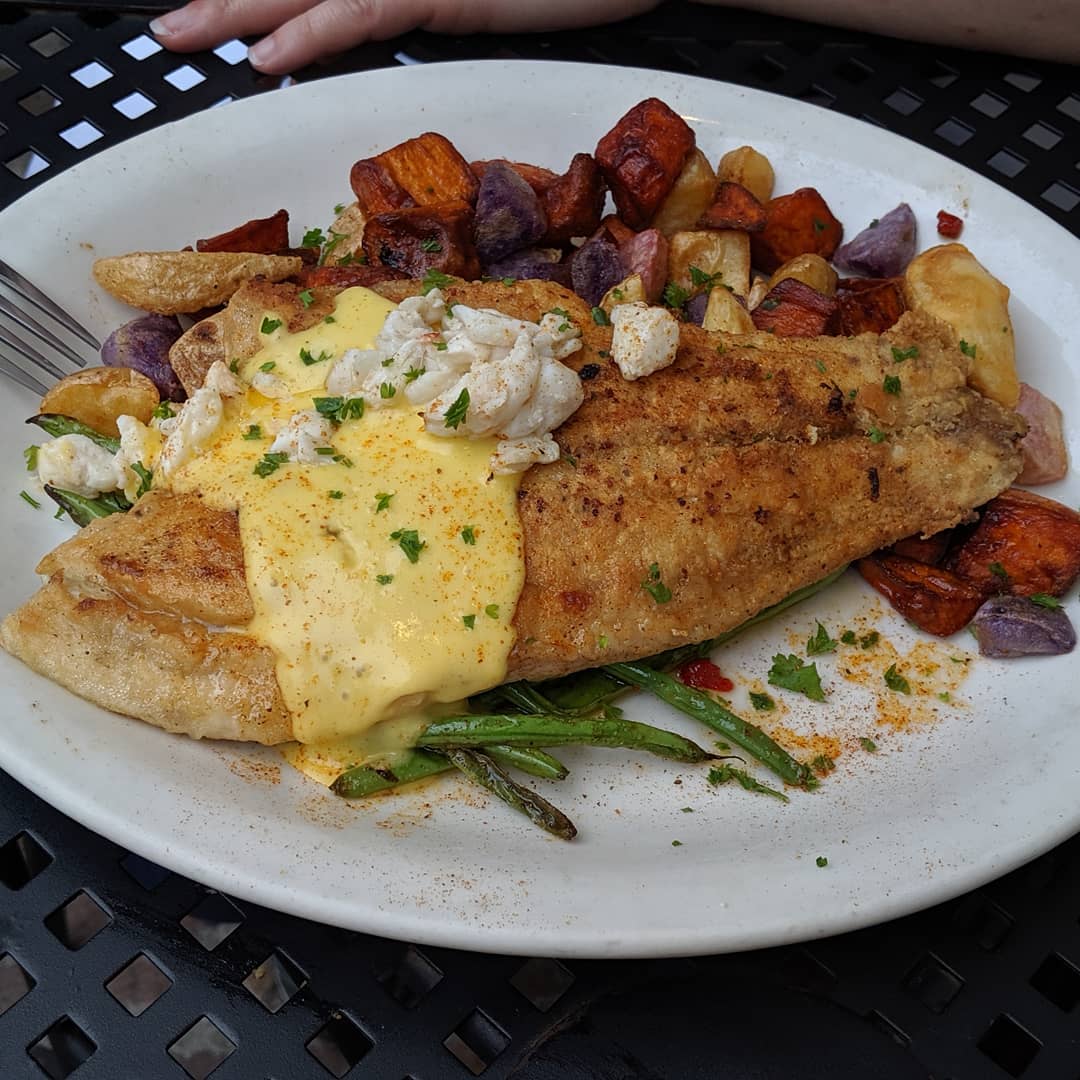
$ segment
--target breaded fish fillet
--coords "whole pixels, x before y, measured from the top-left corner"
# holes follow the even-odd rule
[[[674,365],[637,382],[625,382],[609,355],[611,337],[578,298],[555,284],[471,284],[449,288],[449,299],[531,320],[559,306],[583,329],[585,347],[568,359],[585,384],[585,402],[556,435],[565,455],[559,463],[531,468],[521,480],[519,507],[525,541],[526,581],[513,619],[517,637],[507,678],[548,678],[713,637],[846,563],[915,532],[930,534],[957,523],[1010,484],[1021,468],[1022,419],[966,387],[969,363],[948,326],[909,312],[887,335],[853,338],[779,339],[767,334],[725,337],[684,325]],[[96,521],[41,561],[50,583],[0,626],[0,643],[36,670],[99,704],[187,734],[275,742],[289,738],[292,726],[274,681],[272,654],[242,632],[208,631],[203,625],[240,628],[250,616],[238,530],[196,498],[153,492],[130,513]],[[162,684],[160,665],[167,667],[170,702],[166,708],[138,688]],[[672,599],[661,604],[644,588],[654,564]],[[384,288],[397,300],[416,286],[394,281]],[[903,393],[885,393],[884,377],[900,374]],[[894,347],[910,357],[899,366]]]

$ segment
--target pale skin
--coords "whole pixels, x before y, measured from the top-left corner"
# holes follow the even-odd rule
[[[233,37],[259,35],[260,39],[251,49],[248,57],[255,68],[269,74],[284,74],[367,41],[388,39],[417,28],[443,33],[500,33],[546,31],[599,25],[646,12],[659,5],[657,0],[370,0],[196,0],[153,21],[151,29],[165,47],[182,52],[207,49]],[[917,40],[1071,62],[1080,61],[1080,0],[949,0],[739,0],[743,8]]]

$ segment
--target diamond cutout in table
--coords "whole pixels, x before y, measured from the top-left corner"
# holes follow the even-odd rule
[[[354,1020],[342,1013],[335,1013],[330,1019],[306,1044],[307,1051],[335,1078],[343,1077],[374,1047],[374,1042]]]
[[[70,1075],[96,1051],[97,1045],[75,1021],[66,1015],[58,1020],[27,1049],[28,1054],[51,1080],[63,1080]]]
[[[909,116],[918,110],[924,103],[920,97],[902,87],[895,90],[884,99],[884,104],[903,116]]]
[[[140,953],[105,983],[105,989],[130,1015],[138,1017],[165,994],[173,985],[173,981],[146,953]]]
[[[1023,72],[1010,72],[1004,75],[1004,81],[1025,93],[1030,92],[1038,87],[1042,81],[1039,77]]]
[[[0,956],[0,1017],[31,991],[36,984],[33,978],[9,952]]]
[[[286,954],[276,951],[248,974],[241,984],[271,1013],[276,1013],[296,995],[308,982],[308,976]]]
[[[0,883],[14,891],[21,889],[49,866],[53,862],[53,857],[32,834],[23,830],[0,847]],[[7,162],[8,168],[12,162]]]
[[[1080,95],[1072,94],[1066,98],[1057,104],[1057,110],[1075,120],[1080,121]]]
[[[797,95],[800,100],[823,107],[831,107],[836,100],[836,96],[817,84],[813,84]]]
[[[882,1013],[877,1010],[872,1010],[866,1014],[865,1018],[871,1025],[898,1045],[906,1049],[910,1043],[910,1036],[901,1028]]]
[[[65,49],[71,44],[70,39],[55,29],[52,29],[29,42],[30,48],[45,58],[51,58]]]
[[[970,126],[951,117],[934,129],[935,134],[955,146],[961,146],[967,143],[975,133]]]
[[[180,91],[186,91],[198,85],[206,80],[206,75],[190,64],[185,64],[165,74],[164,80]]]
[[[959,78],[959,74],[956,70],[941,62],[934,60],[924,68],[922,73],[928,82],[940,89],[948,88]]]
[[[47,928],[70,950],[75,951],[85,946],[91,939],[112,922],[112,915],[85,890],[81,890],[44,919]]]
[[[5,81],[17,73],[20,69],[6,57],[0,56],[0,82]]]
[[[1016,921],[1008,912],[995,902],[979,894],[975,894],[965,899],[958,909],[954,918],[957,925],[971,936],[981,948],[987,951],[996,950],[1010,933]]]
[[[1017,176],[1028,164],[1027,160],[1007,149],[1002,148],[989,158],[987,164],[997,171],[1010,178]]]
[[[905,989],[926,1006],[931,1012],[939,1014],[944,1012],[960,992],[964,985],[964,979],[943,961],[932,953],[926,953],[914,966],[905,977],[902,983]]]
[[[103,137],[103,133],[88,121],[84,120],[59,132],[60,137],[76,149],[82,149]]]
[[[873,70],[854,58],[848,58],[835,68],[835,74],[845,81],[853,85],[861,84],[873,74]]]
[[[181,1067],[191,1080],[206,1080],[238,1047],[208,1016],[202,1016],[166,1049],[168,1053]]]
[[[786,73],[786,68],[782,63],[767,55],[762,55],[747,68],[747,72],[763,83],[772,83],[778,81]]]
[[[407,946],[391,966],[378,973],[376,977],[390,997],[407,1009],[415,1008],[443,979],[443,972],[427,956],[414,946]]]
[[[444,1046],[474,1075],[481,1075],[509,1044],[511,1037],[482,1010],[477,1007],[444,1041]]]
[[[1048,955],[1030,979],[1030,985],[1049,1001],[1065,1012],[1071,1012],[1080,1001],[1080,969],[1056,952]]]
[[[228,64],[234,66],[247,59],[248,47],[240,40],[232,39],[214,49],[213,53]]]
[[[572,972],[556,959],[536,958],[527,961],[510,977],[510,984],[540,1012],[546,1013],[561,999],[574,983],[575,977]]]
[[[226,105],[238,99],[235,96],[231,94],[212,103],[209,107],[211,108],[215,108]]]
[[[18,99],[18,105],[26,112],[35,117],[40,116],[59,106],[63,102],[53,92],[44,87],[41,87],[30,94]]]
[[[114,73],[98,61],[94,60],[74,70],[70,74],[72,78],[85,88],[91,89],[112,78]]]
[[[220,893],[209,893],[191,911],[180,920],[180,925],[185,929],[208,951],[213,951],[224,941],[244,922],[245,916],[236,905]]]
[[[1021,1077],[1042,1047],[1040,1041],[1011,1017],[1006,1014],[1001,1014],[994,1021],[986,1032],[976,1043],[979,1050],[1013,1077]]]
[[[113,102],[113,108],[128,119],[134,120],[153,110],[157,106],[154,101],[139,91],[135,91],[125,97]]]
[[[1067,212],[1072,212],[1080,202],[1080,192],[1060,181],[1056,181],[1041,193],[1041,197],[1056,207]]]
[[[16,176],[21,179],[28,179],[50,167],[50,161],[32,148],[4,162],[5,167]]]
[[[136,60],[141,61],[161,51],[162,47],[158,42],[148,35],[142,34],[121,45],[123,51]]]
[[[1041,122],[1038,122],[1029,127],[1023,134],[1024,138],[1041,149],[1048,150],[1053,149],[1061,140],[1063,136],[1061,132]]]
[[[128,875],[146,890],[151,891],[157,888],[171,875],[170,871],[134,853],[129,853],[120,860],[120,866]]]
[[[1010,107],[1011,103],[995,94],[984,91],[971,101],[971,105],[975,110],[992,119],[999,117]]]

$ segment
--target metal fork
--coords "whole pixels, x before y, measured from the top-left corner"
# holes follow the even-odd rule
[[[0,283],[23,302],[17,303],[0,291],[0,374],[37,393],[46,393],[51,379],[59,379],[70,373],[62,368],[64,363],[80,368],[86,366],[88,360],[26,309],[28,304],[53,321],[73,338],[99,353],[101,345],[82,325],[31,282],[0,259]],[[19,357],[30,366],[29,370],[12,360],[9,353]],[[20,332],[13,330],[10,324],[14,324]]]

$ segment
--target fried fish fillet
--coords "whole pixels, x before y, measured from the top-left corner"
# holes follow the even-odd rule
[[[560,306],[583,328],[584,348],[568,359],[586,388],[585,403],[557,433],[563,460],[527,471],[518,498],[525,543],[526,579],[514,616],[516,636],[507,678],[542,679],[710,638],[853,560],[916,531],[928,535],[958,523],[1009,485],[1020,470],[1023,420],[966,386],[969,364],[946,325],[911,312],[883,337],[779,339],[767,334],[726,337],[684,325],[674,365],[638,382],[625,382],[609,355],[611,336],[577,297],[555,284],[468,284],[449,288],[448,299],[529,319]],[[151,492],[131,513],[98,520],[46,557],[39,567],[49,584],[0,625],[0,644],[41,673],[99,704],[193,736],[279,742],[291,737],[291,721],[276,685],[272,654],[240,630],[251,614],[234,515],[209,510],[197,497]],[[654,564],[672,599],[661,604],[644,586]],[[883,380],[900,373],[902,394],[886,393]],[[389,282],[393,300],[417,286]],[[251,311],[243,300],[218,318]],[[275,286],[279,312],[289,286]]]

